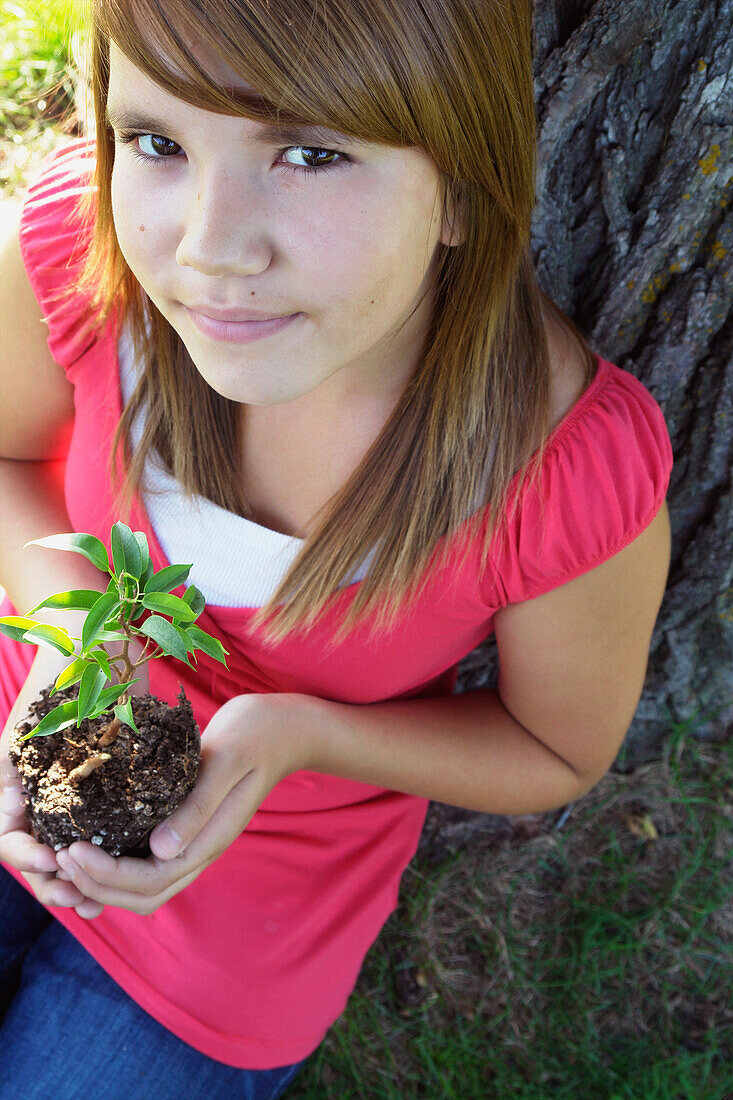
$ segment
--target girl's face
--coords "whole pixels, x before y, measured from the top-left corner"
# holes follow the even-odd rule
[[[415,367],[429,323],[433,299],[430,291],[401,333],[392,335],[430,284],[437,243],[452,243],[441,227],[438,169],[422,151],[339,140],[335,134],[268,134],[265,124],[196,108],[165,92],[111,44],[108,114],[117,141],[112,181],[113,214],[120,248],[135,277],[183,341],[200,374],[218,393],[236,402],[274,406],[312,394],[318,407],[342,407],[363,398],[397,399]],[[218,79],[245,89],[221,61],[207,61],[208,70]],[[282,325],[246,322],[248,310],[262,318],[291,317]]]

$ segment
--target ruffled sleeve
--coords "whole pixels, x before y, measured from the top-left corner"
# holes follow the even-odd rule
[[[90,226],[84,224],[80,210],[80,200],[92,190],[91,178],[94,167],[94,143],[86,139],[68,144],[52,154],[28,189],[21,214],[20,229],[20,248],[25,267],[48,328],[48,345],[54,360],[67,370],[87,349],[95,337],[86,330],[90,315],[88,299],[73,291],[90,242]]]
[[[506,532],[501,535],[493,561],[496,572],[487,580],[500,604],[511,604],[534,598],[588,571],[624,548],[650,524],[666,497],[673,461],[671,442],[661,408],[643,384],[628,372],[602,359],[597,376],[552,436],[544,458],[541,481],[520,494]]]

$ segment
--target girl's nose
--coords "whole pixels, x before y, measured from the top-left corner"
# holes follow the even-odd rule
[[[263,270],[270,261],[270,251],[259,228],[255,205],[247,196],[240,179],[218,178],[202,182],[192,194],[185,212],[183,232],[176,251],[176,260],[179,266],[190,267],[212,277],[253,274]]]

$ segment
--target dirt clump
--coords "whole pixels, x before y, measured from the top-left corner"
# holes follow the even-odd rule
[[[27,814],[32,836],[57,851],[77,840],[87,840],[113,855],[150,856],[148,837],[153,828],[173,813],[194,787],[198,772],[200,756],[200,733],[189,701],[181,687],[177,706],[171,706],[150,693],[131,697],[132,713],[140,734],[123,724],[111,744],[104,744],[103,736],[111,721],[107,714],[49,735],[20,740],[42,717],[61,703],[78,698],[78,684],[50,695],[51,684],[30,707],[30,720],[19,724],[11,737],[9,757],[20,773],[21,781],[28,798]]]

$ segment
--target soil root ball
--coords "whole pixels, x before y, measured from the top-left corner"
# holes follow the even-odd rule
[[[190,703],[181,687],[177,706],[171,706],[152,694],[131,697],[133,715],[140,734],[123,724],[115,740],[99,753],[99,735],[109,723],[108,714],[52,734],[23,741],[19,738],[57,705],[78,697],[78,684],[52,694],[53,684],[41,691],[41,697],[30,706],[29,722],[20,724],[11,738],[9,757],[18,770],[28,799],[27,816],[33,837],[57,851],[77,840],[87,840],[113,855],[150,855],[147,839],[152,829],[173,813],[194,787],[198,772],[200,756],[200,734]]]

